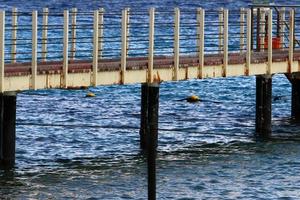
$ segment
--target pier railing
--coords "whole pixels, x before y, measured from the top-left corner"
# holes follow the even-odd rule
[[[214,52],[212,53],[223,52],[225,47],[232,51],[245,51],[247,38],[247,13],[250,9],[230,10],[225,9],[215,10],[205,10],[200,8],[195,10],[182,11],[177,8],[172,11],[157,11],[153,8],[148,11],[132,11],[126,9],[119,13],[106,11],[102,8],[93,12],[79,11],[75,8],[69,11],[67,10],[62,13],[52,12],[46,8],[41,12],[36,11],[30,12],[21,12],[14,8],[4,14],[7,20],[2,19],[5,26],[6,62],[30,61],[33,49],[32,44],[36,38],[37,59],[42,61],[58,59],[62,59],[63,45],[68,45],[68,59],[92,58],[96,52],[92,50],[97,42],[98,55],[99,59],[121,57],[123,46],[126,42],[127,57],[146,56],[150,53],[151,40],[155,41],[155,54],[160,55],[170,55],[175,54],[179,47],[181,54],[200,53],[201,39],[205,47],[205,53]],[[272,11],[272,32],[274,37],[278,37],[280,41],[276,42],[277,47],[284,48],[288,47],[290,20],[291,8],[272,8],[251,8],[252,39],[252,48],[266,49],[268,29],[266,20]],[[294,16],[296,25],[300,17]]]
[[[37,61],[55,60],[59,60],[63,59],[63,53],[64,45],[68,47],[68,60],[92,58],[96,52],[99,59],[112,58],[120,58],[126,50],[126,56],[131,57],[148,56],[151,52],[151,44],[153,43],[153,53],[157,55],[171,55],[178,54],[180,49],[180,54],[195,54],[200,52],[201,39],[205,38],[207,42],[205,51],[213,53],[222,52],[229,41],[225,39],[230,36],[232,41],[231,45],[231,49],[236,51],[245,49],[245,42],[241,40],[241,46],[237,45],[237,42],[244,37],[245,30],[246,24],[237,20],[228,20],[228,18],[245,20],[246,10],[234,10],[229,13],[227,9],[213,10],[207,10],[199,9],[192,11],[182,11],[177,8],[173,11],[157,11],[153,8],[148,11],[130,11],[130,9],[126,9],[119,13],[106,11],[103,8],[93,12],[81,12],[74,8],[74,9],[60,13],[50,11],[46,8],[41,12],[20,12],[15,8],[10,12],[6,12],[5,31],[6,62],[22,62],[31,61],[32,54],[33,50],[37,50]],[[204,25],[208,26],[205,31]],[[92,50],[97,48],[97,52]],[[203,34],[204,38],[200,38]],[[202,33],[199,32],[203,29]]]
[[[273,56],[273,51],[288,51],[288,60],[291,66],[295,49],[300,47],[298,39],[300,35],[298,28],[299,16],[294,13],[297,8],[253,7],[249,9],[228,10],[223,8],[218,10],[205,10],[201,8],[193,10],[181,10],[177,7],[172,11],[162,11],[152,8],[148,10],[135,11],[128,8],[118,12],[110,12],[101,8],[92,12],[82,11],[75,8],[61,12],[52,12],[46,8],[40,12],[36,11],[28,12],[19,11],[15,8],[10,11],[0,11],[0,18],[1,29],[0,36],[0,57],[1,81],[4,81],[4,68],[8,64],[26,63],[31,66],[30,73],[32,77],[32,88],[34,88],[39,64],[55,61],[62,62],[63,87],[67,86],[68,67],[72,62],[83,61],[92,62],[91,73],[99,71],[101,67],[99,63],[107,61],[120,61],[119,70],[121,75],[120,82],[125,83],[125,74],[128,67],[128,61],[138,61],[142,59],[146,60],[147,70],[147,79],[150,83],[153,79],[154,59],[172,58],[173,80],[179,80],[179,68],[183,66],[181,62],[181,56],[196,57],[198,64],[198,78],[203,78],[203,68],[205,64],[205,57],[211,54],[221,56],[222,75],[226,76],[229,59],[229,54],[236,54],[240,60],[244,60],[245,68],[245,75],[249,74],[249,69],[253,55],[259,52],[263,55],[267,55],[269,66],[266,72],[271,73],[271,67]],[[92,85],[97,85],[97,73],[93,73]]]

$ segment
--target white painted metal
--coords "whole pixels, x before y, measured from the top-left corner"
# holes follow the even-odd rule
[[[97,82],[98,68],[98,57],[99,51],[98,47],[99,43],[98,44],[99,36],[99,11],[94,11],[94,19],[93,42],[93,63],[92,84],[93,86],[97,86]]]
[[[174,11],[175,11],[174,24],[175,22],[174,31],[174,75],[173,80],[177,81],[178,79],[179,64],[180,48],[180,10],[179,8],[175,8]]]
[[[273,34],[272,33],[272,29],[273,25],[272,24],[273,20],[272,17],[273,17],[272,13],[272,9],[271,8],[268,12],[268,59],[267,72],[265,73],[270,74],[272,73],[271,69],[272,71],[272,54],[273,50],[271,49],[273,48],[272,43]]]
[[[26,75],[14,76],[5,76],[4,86],[6,91],[28,90],[30,83],[30,76]],[[60,88],[61,80],[60,74],[39,74],[37,77],[37,89],[52,88]],[[77,73],[68,73],[68,86],[72,87],[91,86],[91,75],[89,71]],[[120,78],[120,70],[115,70],[111,71],[99,71],[97,85],[105,85],[120,84],[119,78]],[[137,69],[131,70],[128,69],[126,73],[126,83],[141,83],[147,81],[147,70],[143,69]],[[203,78],[214,78],[222,76],[222,65],[216,65],[212,66],[203,66]],[[193,79],[198,77],[198,66],[187,66],[184,68],[180,68],[179,73],[179,80],[184,80],[186,76],[186,70],[188,67],[189,78]],[[227,76],[240,76],[244,75],[245,65],[243,62],[242,64],[228,65],[228,69]],[[168,67],[163,68],[158,68],[154,70],[158,73],[161,80],[166,81],[170,81],[174,79],[172,75],[173,69]],[[288,73],[288,61],[275,61],[272,66],[272,73]],[[251,66],[249,75],[255,75],[264,74],[266,71],[266,63],[252,63]],[[298,66],[298,60],[293,63]],[[298,67],[296,70],[299,71]]]
[[[154,34],[155,28],[154,30],[155,24],[155,8],[150,8],[149,13],[149,41],[148,58],[148,77],[147,81],[148,83],[152,83],[153,79],[153,66],[154,48]]]
[[[64,12],[64,32],[63,49],[63,68],[62,87],[68,88],[68,66],[69,56],[68,52],[69,48],[69,42],[68,44],[69,38],[69,12],[70,11],[66,10]]]
[[[289,61],[289,72],[293,72],[292,66],[293,62],[294,52],[294,35],[295,21],[294,16],[295,18],[295,13],[294,9],[291,9],[289,15],[290,15],[289,18],[289,59],[288,57]]]
[[[44,8],[43,11],[43,22],[42,39],[42,61],[46,61],[47,57],[47,46],[48,40],[47,42],[48,32],[48,15],[49,11],[48,8]]]
[[[17,42],[17,30],[18,28],[17,23],[18,17],[17,8],[14,7],[12,10],[12,32],[11,39],[12,37],[11,44],[12,42],[11,49],[11,63],[16,63],[16,58]]]
[[[31,66],[31,89],[36,90],[37,88],[37,37],[38,37],[37,33],[38,19],[38,15],[37,11],[33,11],[32,14],[32,59]]]
[[[227,74],[228,60],[228,9],[224,9],[224,32],[223,34],[224,42],[223,46],[224,50],[223,57],[224,55],[223,60],[223,75],[225,78]]]
[[[127,62],[127,50],[128,52],[127,45],[127,29],[128,23],[127,25],[128,15],[128,10],[126,9],[125,8],[122,12],[122,39],[121,56],[121,83],[124,84],[125,84],[125,78]]]
[[[198,76],[198,78],[202,78],[203,76],[204,59],[204,55],[205,39],[204,41],[205,33],[205,11],[204,9],[200,9],[198,10],[199,16],[198,22],[199,30],[199,34],[198,38],[199,44],[198,43],[199,49],[199,53],[198,57],[199,61]]]
[[[245,75],[249,75],[250,71],[251,59],[251,40],[252,36],[251,35],[252,29],[251,24],[252,26],[251,19],[251,10],[249,9],[247,9],[247,36],[246,53],[246,62]]]

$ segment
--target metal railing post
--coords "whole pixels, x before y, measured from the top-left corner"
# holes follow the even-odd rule
[[[92,80],[92,84],[93,86],[97,86],[97,81],[98,69],[98,65],[99,43],[99,11],[97,10],[98,11],[94,11],[94,22],[93,29],[94,27],[93,34],[93,70],[92,74],[93,74]]]
[[[289,28],[290,26],[289,31],[289,51],[288,64],[289,62],[288,66],[289,66],[288,72],[290,73],[294,71],[293,69],[293,65],[294,49],[294,31],[295,23],[294,19],[295,15],[294,9],[292,9],[291,11],[290,9],[289,16]]]
[[[32,55],[31,78],[31,89],[36,90],[37,88],[37,36],[39,35],[37,35],[38,15],[37,11],[33,11],[32,14]]]
[[[69,16],[69,12],[70,11],[66,10],[64,12],[64,29],[63,46],[63,80],[62,87],[67,88],[68,86],[68,71],[69,51]]]
[[[122,38],[121,55],[121,83],[124,84],[125,82],[125,77],[127,61],[128,46],[127,42],[128,36],[127,38],[128,30],[127,32],[128,22],[127,24],[128,16],[128,10],[126,9],[125,8],[122,12]]]
[[[155,17],[155,8],[150,8],[149,13],[149,41],[148,58],[148,77],[147,81],[148,83],[152,83],[153,79],[153,67],[154,49],[154,41]]]
[[[246,38],[247,36],[246,53],[246,60],[245,75],[249,75],[250,73],[251,58],[252,46],[252,40],[251,42],[252,34],[252,11],[249,9],[247,9],[247,34]]]
[[[178,75],[179,71],[179,64],[180,46],[180,10],[179,8],[175,8],[174,11],[175,12],[174,19],[174,53],[174,73],[173,80],[177,81],[179,79]]]
[[[267,69],[266,73],[269,74],[273,73],[272,72],[272,50],[273,52],[272,47],[273,49],[272,40],[273,36],[272,31],[273,23],[272,25],[273,20],[272,19],[273,15],[272,14],[272,10],[271,8],[268,12],[268,62]]]
[[[223,73],[222,72],[224,78],[225,77],[227,76],[228,58],[228,25],[229,27],[228,20],[228,9],[224,9],[224,29],[223,36],[224,40],[222,41],[224,42],[223,45],[223,51],[224,49],[223,56],[223,71],[222,69]]]
[[[198,74],[198,78],[203,78],[203,74],[204,60],[204,51],[205,39],[204,41],[205,34],[204,30],[205,24],[205,10],[200,8],[199,8],[197,12],[198,31],[198,44],[199,52],[198,56],[199,62]]]

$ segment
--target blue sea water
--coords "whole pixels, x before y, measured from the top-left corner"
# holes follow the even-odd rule
[[[273,81],[273,96],[278,97],[272,103],[273,119],[273,138],[269,141],[261,141],[254,138],[255,118],[255,77],[222,78],[173,82],[162,82],[160,90],[159,142],[157,164],[157,199],[300,199],[300,136],[299,125],[290,120],[291,89],[290,84],[284,75],[275,75]],[[145,159],[140,153],[139,138],[140,84],[118,86],[101,86],[89,89],[98,96],[94,98],[84,98],[87,91],[48,90],[28,91],[18,94],[17,109],[17,137],[16,168],[11,171],[0,171],[0,199],[147,199],[147,171]],[[200,7],[211,8],[226,7],[231,9],[249,5],[250,1],[215,1],[177,1],[173,0],[159,1],[78,1],[51,0],[47,1],[12,1],[1,1],[0,7],[7,9],[16,6],[23,10],[40,9],[44,7],[60,11],[66,8],[79,7],[83,10],[91,10],[101,6],[118,12],[121,8],[146,9],[153,6],[163,9],[171,9],[178,6],[184,9]],[[203,101],[194,105],[178,100],[192,94],[199,95]],[[57,126],[36,126],[38,125],[52,124]],[[290,5],[298,1],[290,1]],[[73,126],[59,126],[66,124]]]

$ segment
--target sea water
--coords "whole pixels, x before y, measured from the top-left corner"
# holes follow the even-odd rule
[[[290,84],[284,75],[275,75],[273,79],[273,93],[272,114],[273,140],[261,141],[254,137],[255,129],[255,77],[220,78],[162,83],[160,89],[159,125],[159,140],[157,163],[157,199],[300,199],[300,136],[299,125],[290,120],[291,92]],[[147,170],[146,161],[139,148],[140,84],[116,86],[100,86],[89,90],[97,95],[95,98],[84,98],[87,90],[50,90],[26,91],[18,94],[17,105],[17,115],[16,168],[11,171],[0,171],[0,199],[147,199]],[[0,7],[9,10],[14,6],[27,11],[48,7],[53,10],[61,11],[67,8],[78,7],[83,10],[92,10],[100,7],[117,11],[129,6],[133,9],[147,9],[152,6],[161,9],[171,9],[178,7],[185,9],[195,9],[200,6],[209,9],[223,7],[231,9],[249,5],[250,1],[221,1],[213,0],[196,1],[156,0],[144,1],[81,1],[51,0],[45,1],[13,0],[1,2]],[[179,100],[193,94],[201,97],[202,102],[192,104]],[[290,1],[289,4],[297,4],[297,1]]]

